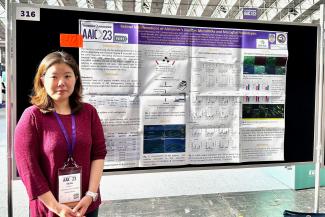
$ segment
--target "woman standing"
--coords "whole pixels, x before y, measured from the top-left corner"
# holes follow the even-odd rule
[[[44,57],[39,66],[34,79],[34,86],[31,101],[32,105],[25,110],[18,123],[15,132],[15,155],[18,171],[26,188],[30,201],[30,217],[50,217],[54,216],[67,217],[85,216],[89,217],[98,216],[98,208],[101,202],[99,191],[99,185],[102,174],[106,149],[102,125],[96,110],[92,105],[81,102],[82,87],[78,65],[71,55],[64,52],[53,52]]]

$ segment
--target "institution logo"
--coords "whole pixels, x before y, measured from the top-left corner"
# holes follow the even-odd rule
[[[273,34],[269,34],[269,41],[270,43],[274,43],[276,39],[276,38],[275,34],[271,33]]]
[[[285,34],[281,33],[279,34],[277,34],[277,42],[281,44],[286,44],[287,40],[287,38]]]
[[[256,48],[259,49],[268,49],[269,47],[268,39],[256,39]]]

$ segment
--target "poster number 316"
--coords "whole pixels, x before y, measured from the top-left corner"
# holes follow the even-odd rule
[[[16,19],[19,20],[39,21],[40,19],[40,13],[39,8],[23,7],[17,7],[16,14]]]

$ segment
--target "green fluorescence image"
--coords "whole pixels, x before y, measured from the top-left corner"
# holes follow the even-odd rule
[[[276,57],[267,57],[266,62],[267,65],[271,66],[275,66],[276,64]]]
[[[255,63],[255,56],[245,56],[244,59],[244,65],[254,65]]]
[[[284,104],[243,104],[243,112],[242,117],[245,118],[284,118]]]

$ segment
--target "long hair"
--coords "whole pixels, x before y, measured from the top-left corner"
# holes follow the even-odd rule
[[[71,67],[73,71],[76,78],[76,81],[73,93],[71,95],[69,98],[69,101],[72,113],[77,113],[82,107],[82,86],[79,69],[78,65],[73,57],[69,54],[65,52],[61,51],[58,51],[47,54],[40,63],[37,70],[36,74],[34,78],[33,92],[32,93],[30,103],[38,107],[43,113],[46,113],[54,111],[54,104],[52,99],[47,93],[41,80],[41,78],[46,72],[49,68],[55,64],[59,64],[63,63]]]

